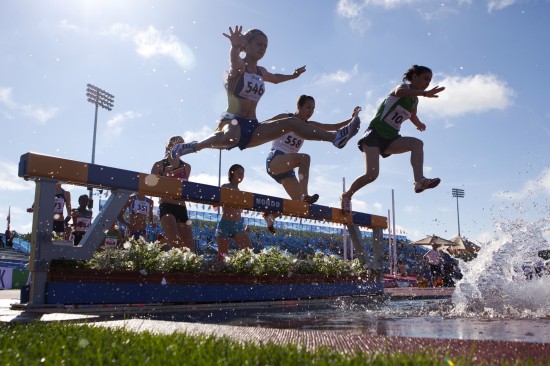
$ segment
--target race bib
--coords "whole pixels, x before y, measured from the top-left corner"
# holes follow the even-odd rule
[[[145,201],[141,201],[135,200],[134,203],[133,208],[133,212],[137,214],[139,214],[146,215],[149,211],[149,203]]]
[[[255,101],[259,101],[261,97],[265,91],[265,85],[262,77],[256,74],[245,72],[243,76],[243,87],[239,95],[244,98]]]
[[[116,238],[110,237],[106,237],[105,239],[104,246],[109,248],[113,248],[117,247],[118,241],[118,239]]]
[[[56,197],[54,203],[54,214],[62,214],[63,212],[63,208],[65,201],[64,199],[60,197]]]
[[[88,228],[89,228],[91,224],[91,220],[90,218],[82,217],[78,217],[76,222],[75,231],[80,232],[86,232]]]
[[[399,104],[394,110],[388,113],[384,119],[385,122],[397,130],[400,130],[401,125],[401,123],[411,118],[412,113],[407,110],[401,106]]]
[[[300,137],[296,135],[293,134],[289,134],[285,136],[284,140],[281,140],[281,145],[279,149],[286,153],[297,153],[300,149],[302,145],[304,140]]]

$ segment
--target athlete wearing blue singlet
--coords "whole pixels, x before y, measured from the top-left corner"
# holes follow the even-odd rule
[[[218,245],[218,251],[219,255],[228,255],[230,239],[234,239],[239,249],[252,248],[252,243],[242,220],[242,209],[222,206],[223,211],[221,220],[218,224],[216,231],[216,237]],[[229,168],[228,175],[229,183],[223,184],[221,188],[239,190],[239,184],[244,178],[244,168],[238,164],[234,164]]]

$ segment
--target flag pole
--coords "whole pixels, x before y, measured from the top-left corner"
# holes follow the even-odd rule
[[[343,256],[344,260],[347,260],[347,236],[346,227],[343,223]],[[345,192],[345,177],[342,178],[343,186],[343,192]]]

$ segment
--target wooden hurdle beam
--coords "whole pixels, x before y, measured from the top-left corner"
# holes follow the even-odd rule
[[[359,260],[370,268],[381,274],[382,230],[388,227],[386,217],[357,212],[345,214],[341,209],[253,193],[186,181],[182,182],[176,179],[50,156],[29,152],[20,157],[18,176],[35,181],[36,185],[34,204],[33,227],[29,268],[31,273],[30,304],[45,304],[46,275],[52,259],[89,260],[102,243],[106,232],[110,228],[130,196],[135,192],[147,195],[244,209],[263,212],[277,212],[289,216],[345,224],[350,231],[350,236]],[[94,220],[79,245],[75,247],[67,242],[52,242],[53,208],[56,182],[111,190],[111,194],[104,208]],[[358,227],[373,228],[373,256],[368,256],[365,251]]]

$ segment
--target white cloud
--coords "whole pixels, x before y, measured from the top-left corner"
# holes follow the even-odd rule
[[[58,108],[54,107],[45,107],[37,106],[30,104],[21,104],[14,101],[12,96],[13,92],[12,88],[6,87],[0,87],[0,103],[13,112],[13,113],[32,118],[32,119],[36,120],[41,123],[45,123],[56,116],[59,110]],[[7,115],[13,116],[9,113],[3,112]]]
[[[196,141],[200,141],[211,135],[213,131],[212,127],[210,126],[203,125],[201,129],[198,131],[191,131],[187,130],[183,132],[182,136],[186,142]]]
[[[351,28],[356,31],[363,34],[372,24],[368,17],[368,9],[381,8],[388,11],[403,6],[408,6],[415,9],[420,16],[429,21],[433,19],[438,19],[451,14],[455,14],[459,11],[453,7],[454,3],[440,3],[428,2],[424,0],[339,0],[336,7],[336,11],[337,15],[348,20]],[[497,10],[501,10],[515,4],[518,0],[487,0],[488,13]],[[466,5],[468,6],[472,4],[472,0],[456,0],[458,6]]]
[[[70,23],[69,22],[67,19],[63,19],[59,24],[59,25],[61,28],[77,32],[79,31],[79,29],[77,25]]]
[[[344,18],[349,20],[349,24],[352,29],[362,34],[368,29],[370,28],[371,24],[370,20],[365,16],[363,14],[363,10],[367,4],[363,3],[359,3],[351,0],[340,0],[337,5],[336,11],[338,15]]]
[[[323,74],[315,78],[314,83],[318,84],[346,83],[358,74],[358,66],[356,63],[350,71],[341,70],[337,70],[336,72],[328,74]]]
[[[432,82],[431,88],[436,85],[445,86],[445,90],[439,94],[439,98],[425,98],[421,99],[422,109],[422,114],[428,113],[438,117],[452,117],[459,116],[472,112],[479,113],[486,112],[490,110],[503,110],[509,107],[512,103],[515,92],[507,85],[505,81],[499,80],[497,76],[490,74],[478,74],[471,76],[464,77],[454,76],[446,76],[436,82]]]
[[[177,36],[168,32],[163,32],[156,29],[152,25],[145,31],[139,32],[132,38],[137,47],[136,52],[145,58],[149,58],[160,55],[170,57],[179,65],[183,68],[192,68],[195,64],[195,58],[193,52],[188,46],[181,42]]]
[[[501,10],[512,5],[516,3],[516,0],[488,0],[487,4],[488,10],[490,13],[494,10]]]
[[[0,191],[20,191],[31,190],[35,187],[32,182],[26,181],[18,176],[18,165],[15,163],[3,161],[0,161]]]
[[[23,115],[30,117],[36,120],[41,123],[45,123],[49,120],[54,118],[58,113],[59,109],[55,107],[51,107],[45,108],[39,106],[29,105],[20,105],[19,109]]]
[[[4,87],[0,87],[0,102],[7,106],[7,107],[12,109],[16,107],[16,105],[13,101],[12,96],[12,88]]]
[[[418,208],[419,207],[413,206],[408,205],[404,207],[403,210],[406,213],[417,213],[419,211]]]
[[[115,114],[112,118],[107,121],[107,134],[117,136],[121,134],[123,130],[126,121],[137,118],[141,117],[140,113],[133,111],[127,111],[123,113],[119,113]]]
[[[545,168],[541,173],[539,177],[533,180],[529,180],[525,182],[523,186],[520,190],[515,192],[511,191],[502,191],[494,193],[493,197],[503,200],[515,201],[519,201],[524,200],[533,196],[540,194],[550,196],[550,168]]]
[[[337,5],[337,14],[345,18],[351,19],[360,16],[363,8],[363,4],[359,3],[349,0],[340,0]]]
[[[147,59],[158,56],[164,56],[170,58],[180,66],[185,69],[189,69],[194,67],[196,63],[195,55],[191,49],[175,35],[170,31],[157,30],[154,26],[150,26],[144,31],[136,29],[128,24],[124,23],[113,23],[109,29],[100,33],[103,35],[116,36],[125,41],[131,40],[135,44],[137,53],[142,57]]]
[[[193,175],[190,177],[190,181],[197,183],[205,184],[208,185],[217,186],[218,184],[218,177],[216,176],[211,175],[203,173],[201,173],[197,175]]]
[[[100,32],[100,34],[105,35],[112,35],[117,36],[123,40],[131,39],[137,32],[135,29],[128,24],[124,23],[113,23],[110,28],[106,31]]]

